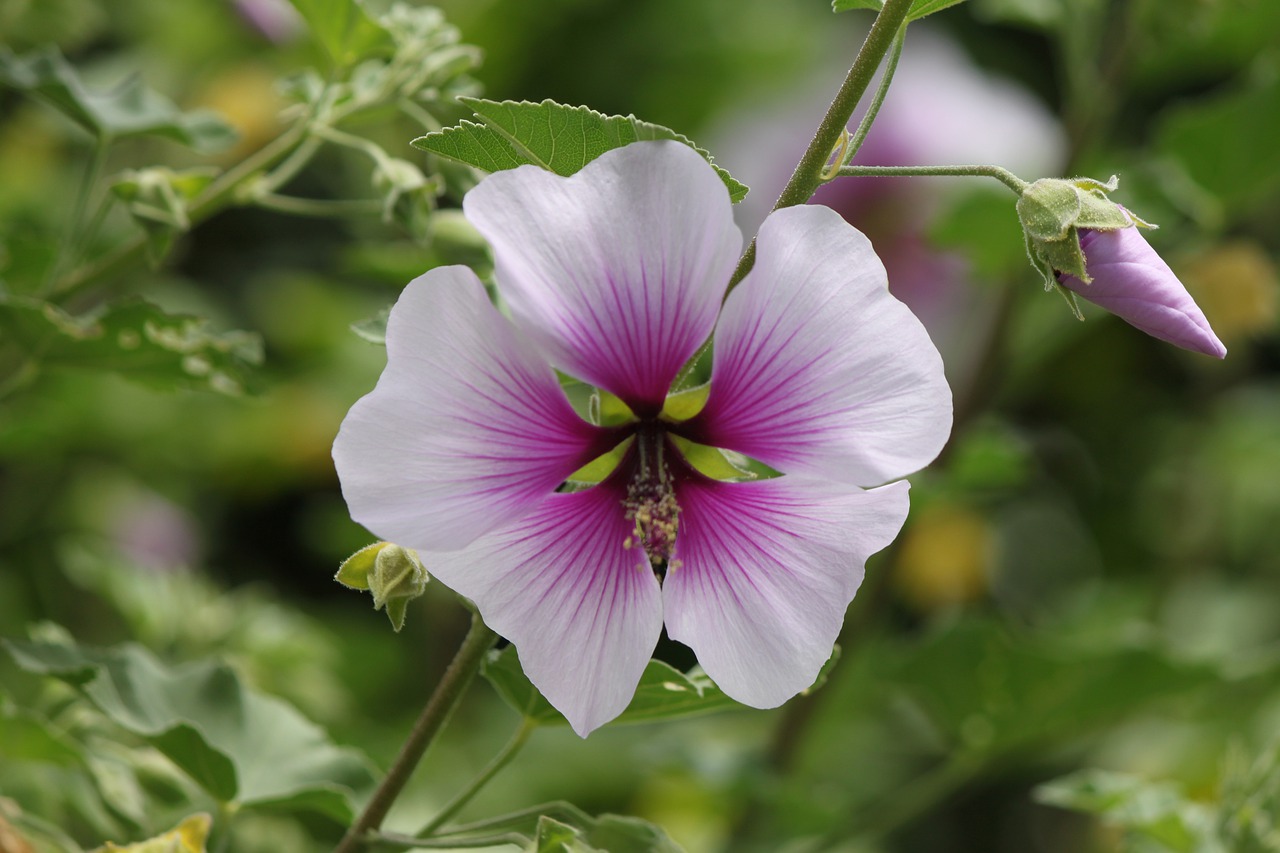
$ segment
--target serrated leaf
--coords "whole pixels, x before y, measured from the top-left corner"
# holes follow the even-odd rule
[[[582,106],[567,106],[548,100],[539,103],[460,98],[461,102],[471,108],[481,123],[465,121],[459,125],[415,139],[412,144],[420,149],[491,172],[532,164],[564,176],[572,175],[604,152],[641,140],[673,140],[691,146],[710,163],[725,184],[732,202],[737,203],[746,196],[748,188],[714,163],[709,153],[693,144],[688,138],[668,128],[639,120],[633,116],[608,116]]]
[[[338,66],[346,68],[377,49],[390,44],[390,34],[370,16],[359,0],[289,0],[307,23],[313,35]]]
[[[100,650],[66,643],[3,641],[10,654],[22,669],[73,683],[95,707],[122,728],[148,741],[219,801],[248,805],[274,805],[316,811],[346,823],[354,816],[354,801],[374,783],[366,758],[354,751],[331,744],[324,732],[283,701],[248,689],[228,666],[214,661],[202,661],[172,668],[160,663],[141,647],[130,644]]]
[[[910,9],[906,21],[911,22],[959,4],[966,0],[915,0]],[[862,9],[878,11],[883,7],[883,0],[833,0],[832,6],[833,12],[838,12]]]
[[[75,68],[68,63],[57,49],[52,47],[20,56],[0,46],[0,83],[25,92],[53,106],[93,135],[103,139],[140,135],[155,135],[171,139],[203,153],[213,153],[236,142],[237,132],[219,116],[208,110],[184,112],[163,95],[147,87],[135,76],[106,91],[92,90],[84,84]]]
[[[728,697],[699,669],[684,673],[660,661],[651,660],[644,671],[631,704],[612,724],[643,723],[743,707]],[[541,725],[567,725],[567,721],[538,691],[521,669],[515,647],[509,646],[501,650],[490,652],[480,672],[495,688],[501,697],[518,712]]]
[[[217,334],[209,330],[207,320],[193,316],[168,314],[141,299],[119,303],[92,317],[73,317],[51,303],[0,294],[0,330],[6,343],[31,360],[46,366],[112,371],[160,389],[189,388],[236,395],[252,387],[254,368],[263,360],[259,336],[241,330]]]

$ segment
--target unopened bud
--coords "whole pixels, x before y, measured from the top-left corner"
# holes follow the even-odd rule
[[[335,577],[338,582],[350,588],[369,591],[372,595],[375,609],[385,609],[395,631],[402,630],[405,621],[408,603],[423,594],[430,577],[415,551],[387,542],[377,542],[358,551],[342,563]]]

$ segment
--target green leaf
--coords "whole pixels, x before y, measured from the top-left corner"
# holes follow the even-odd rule
[[[414,146],[437,155],[469,164],[489,173],[532,164],[564,176],[572,175],[604,152],[641,140],[673,140],[691,146],[711,164],[727,187],[732,202],[737,203],[746,196],[748,188],[714,163],[709,153],[675,131],[628,116],[607,116],[588,108],[562,105],[550,100],[539,103],[507,101],[499,102],[466,97],[458,99],[473,111],[481,123],[467,122],[412,140]]]
[[[113,371],[160,389],[189,388],[236,395],[251,387],[254,368],[263,360],[259,336],[241,330],[219,334],[210,331],[206,319],[185,315],[171,315],[140,299],[119,303],[92,317],[73,317],[52,304],[21,297],[7,297],[0,292],[0,340],[31,361],[46,366]]]
[[[228,666],[209,660],[171,668],[157,661],[142,647],[130,644],[99,650],[65,643],[3,641],[17,665],[30,672],[57,678],[77,686],[94,706],[120,727],[147,740],[219,801],[250,805],[272,805],[317,811],[345,823],[354,817],[354,801],[374,783],[366,758],[353,750],[334,746],[323,732],[284,701],[247,689]]]
[[[205,154],[224,149],[236,141],[236,131],[216,114],[206,110],[183,112],[166,97],[144,86],[138,77],[131,77],[107,91],[94,91],[85,85],[74,68],[52,47],[20,57],[0,46],[0,83],[25,92],[53,106],[100,140],[137,135],[155,135],[171,139]]]
[[[390,37],[387,31],[369,15],[360,0],[289,0],[307,22],[314,36],[338,66],[347,67],[376,50],[390,45]]]
[[[79,746],[65,737],[47,722],[31,712],[11,706],[8,701],[0,701],[0,763],[27,761],[50,763],[62,766],[80,766],[82,758]]]
[[[612,724],[644,723],[743,707],[728,697],[699,669],[684,673],[660,661],[651,660],[644,671],[632,702]],[[503,699],[522,715],[542,725],[567,725],[567,721],[538,691],[521,669],[515,647],[510,646],[490,653],[480,672],[495,688]]]
[[[966,0],[915,0],[910,9],[906,20],[910,22],[959,4]],[[838,12],[862,9],[869,9],[878,12],[883,6],[883,0],[833,0],[832,6],[833,12]]]

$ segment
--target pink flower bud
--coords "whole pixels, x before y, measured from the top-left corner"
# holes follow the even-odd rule
[[[1105,231],[1081,229],[1079,235],[1088,273],[1092,280],[1088,285],[1074,276],[1058,273],[1061,285],[1082,297],[1106,309],[1146,333],[1185,349],[1219,358],[1225,357],[1226,348],[1214,333],[1204,315],[1174,273],[1142,236],[1138,228],[1130,227]]]

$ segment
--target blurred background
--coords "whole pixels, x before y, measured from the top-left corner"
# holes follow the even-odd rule
[[[1262,0],[972,0],[911,26],[900,70],[859,162],[871,165],[980,162],[1004,165],[1023,177],[1120,174],[1119,201],[1162,227],[1147,237],[1183,280],[1230,351],[1223,363],[1170,347],[1089,306],[1080,323],[1029,267],[1008,191],[977,179],[841,179],[819,195],[872,237],[896,292],[925,321],[943,353],[957,402],[955,434],[939,462],[913,479],[913,512],[898,542],[872,560],[827,685],[778,709],[603,729],[583,743],[565,728],[545,728],[462,815],[478,817],[553,799],[654,820],[689,851],[822,850],[946,853],[1185,850],[1211,836],[1226,850],[1280,850],[1280,770],[1271,751],[1280,727],[1280,145],[1280,5]],[[833,13],[823,0],[546,0],[454,0],[395,55],[428,77],[414,108],[403,107],[403,85],[346,62],[287,3],[260,0],[2,0],[0,25],[0,637],[49,636],[56,624],[90,647],[136,641],[171,664],[214,656],[385,768],[467,627],[467,611],[434,584],[396,635],[366,597],[332,582],[339,562],[372,539],[348,518],[328,452],[341,417],[378,378],[386,352],[350,328],[383,310],[409,280],[438,263],[489,263],[456,209],[474,174],[411,149],[409,139],[468,116],[453,94],[580,104],[665,125],[693,138],[753,191],[738,209],[748,235],[768,210],[857,50],[871,12]],[[75,707],[69,690],[0,660],[0,821],[36,816],[85,848],[158,834],[186,813],[151,753]],[[500,748],[520,719],[480,683],[389,822],[405,832],[421,825]],[[227,850],[326,850],[343,828],[326,815],[266,809],[239,814]],[[262,158],[337,79],[348,81],[341,120],[301,158]],[[37,717],[79,746],[71,758],[34,745]],[[161,101],[104,96],[133,74]],[[683,667],[693,658],[665,640],[660,654]],[[126,107],[152,124],[112,123]],[[52,45],[63,59],[29,60]],[[76,118],[75,97],[97,109]]]

